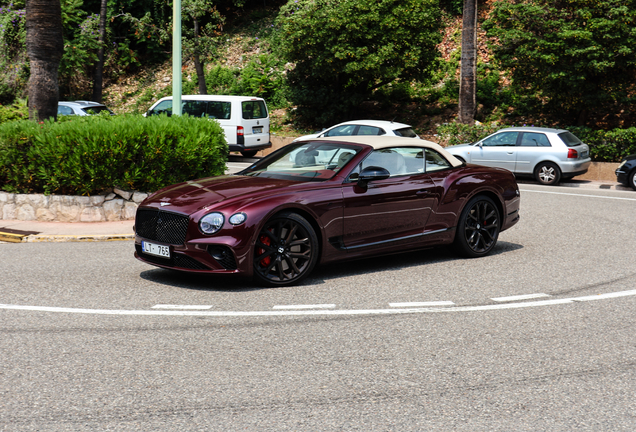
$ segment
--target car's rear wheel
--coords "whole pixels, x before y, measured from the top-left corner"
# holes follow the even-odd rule
[[[549,162],[540,162],[535,169],[535,179],[540,183],[546,185],[553,185],[558,183],[561,177],[561,173],[559,168],[556,164]]]
[[[248,157],[249,158],[253,157],[257,154],[257,150],[247,150],[245,151],[241,151],[241,155],[244,157]]]
[[[476,196],[469,201],[460,215],[454,244],[454,248],[457,253],[463,256],[472,258],[486,255],[493,249],[497,242],[500,229],[500,218],[499,211],[493,200],[486,196]]]
[[[319,246],[316,234],[310,223],[300,215],[293,213],[283,213],[273,217],[267,222],[259,233],[255,245],[253,262],[255,279],[268,286],[288,286],[298,283],[308,276],[315,266],[319,255]]]
[[[632,189],[636,190],[636,169],[634,169],[629,175],[628,180],[628,184]]]

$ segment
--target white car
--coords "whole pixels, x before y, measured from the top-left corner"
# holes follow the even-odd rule
[[[57,113],[59,115],[73,115],[84,116],[100,114],[104,110],[112,115],[116,115],[104,105],[96,102],[79,100],[80,101],[59,101]]]
[[[463,162],[487,166],[504,168],[509,170],[518,176],[534,177],[539,183],[547,185],[557,184],[561,179],[568,179],[587,172],[591,163],[589,152],[589,147],[569,131],[562,129],[531,127],[513,127],[502,129],[475,143],[458,145],[446,147],[447,151]]]
[[[415,133],[410,125],[390,121],[376,120],[356,120],[341,123],[314,134],[306,135],[296,138],[293,142],[303,141],[316,138],[342,136],[395,136],[419,139],[419,136]]]

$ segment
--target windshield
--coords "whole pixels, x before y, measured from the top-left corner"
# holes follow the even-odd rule
[[[304,143],[290,144],[246,169],[238,173],[238,175],[273,178],[298,181],[325,181],[336,175],[362,148],[354,145],[335,143],[304,142]]]

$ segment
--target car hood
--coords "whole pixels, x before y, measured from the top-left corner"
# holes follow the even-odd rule
[[[204,208],[208,208],[223,201],[230,202],[240,200],[254,200],[272,195],[278,194],[291,188],[297,189],[311,183],[291,181],[278,179],[233,175],[227,175],[189,181],[166,187],[149,196],[140,206],[151,207],[186,214],[192,214]]]
[[[321,133],[317,133],[313,134],[310,134],[302,136],[299,137],[293,140],[293,142],[303,141],[317,138],[319,137]]]

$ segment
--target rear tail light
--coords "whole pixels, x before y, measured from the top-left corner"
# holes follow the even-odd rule
[[[240,126],[238,126],[237,129],[237,136],[244,136],[244,127]]]
[[[578,158],[578,153],[576,150],[572,149],[568,149],[568,153],[567,158],[570,159],[574,159]]]

